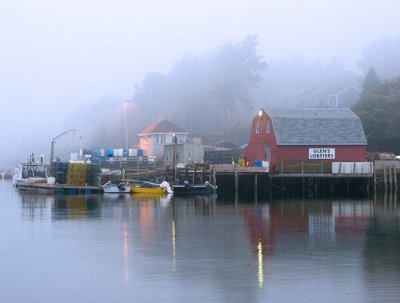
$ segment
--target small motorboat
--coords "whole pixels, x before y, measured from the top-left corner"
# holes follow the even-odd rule
[[[193,185],[191,184],[187,181],[185,181],[184,184],[174,184],[173,187],[174,194],[179,195],[201,195],[212,194],[216,193],[218,187],[211,184],[207,181],[203,184],[197,184]]]
[[[131,187],[131,193],[142,194],[152,194],[156,195],[173,194],[173,191],[171,187],[168,182],[164,181],[160,184],[144,181],[134,183]]]
[[[111,183],[111,181],[109,181],[102,186],[104,193],[130,193],[131,191],[131,187],[126,185],[123,181],[118,184]]]

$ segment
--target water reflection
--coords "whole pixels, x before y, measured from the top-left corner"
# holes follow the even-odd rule
[[[172,224],[172,233],[171,231],[172,239],[172,268],[174,272],[176,269],[176,224],[175,219],[173,219]]]
[[[52,217],[54,220],[67,219],[85,219],[90,218],[101,217],[101,195],[74,195],[70,196],[66,195],[57,195],[54,197],[54,201],[52,213]]]
[[[367,223],[363,251],[363,268],[365,272],[364,278],[366,287],[365,288],[369,294],[370,302],[376,301],[380,296],[386,298],[387,302],[397,302],[400,295],[399,287],[400,275],[400,215],[398,207],[397,195],[393,192],[377,198],[374,204],[373,212],[369,218]]]
[[[175,302],[199,301],[230,302],[320,302],[323,297],[325,302],[396,302],[400,294],[400,226],[397,196],[393,194],[369,199],[280,200],[252,203],[235,202],[221,204],[212,196],[181,197],[177,196],[153,197],[139,197],[128,195],[52,196],[17,194],[24,225],[15,229],[23,231],[15,236],[29,241],[29,247],[40,247],[40,252],[52,258],[37,258],[31,275],[26,273],[27,264],[15,274],[14,285],[24,284],[33,295],[32,301],[43,299],[37,293],[46,292],[46,285],[50,285],[59,293],[60,303],[72,300],[105,302],[115,300],[128,303],[139,296],[142,301],[168,299]],[[69,286],[80,290],[79,297],[52,283],[50,275],[59,275],[69,282]],[[23,230],[28,222],[50,222],[38,228],[30,228],[27,236]],[[16,294],[9,281],[4,287],[6,299]],[[14,262],[30,258],[32,250],[14,258]],[[41,283],[29,284],[37,274],[44,278]],[[6,249],[5,256],[11,256],[15,249]],[[4,273],[0,273],[0,281],[6,281]],[[53,266],[68,261],[68,266]],[[47,226],[50,236],[44,237]],[[0,232],[6,228],[1,224]]]
[[[129,275],[130,271],[129,266],[129,231],[127,223],[124,223],[123,228],[123,242],[124,268],[124,274],[125,282],[128,283],[129,281]]]
[[[263,251],[262,247],[263,247],[261,240],[260,240],[257,247],[258,249],[258,273],[259,287],[262,288],[263,286],[264,279],[263,262]]]
[[[21,201],[22,218],[28,220],[33,221],[40,220],[38,221],[47,220],[51,215],[51,206],[54,201],[54,195],[44,195],[42,194],[38,195],[34,195],[30,193],[20,192],[19,194]]]

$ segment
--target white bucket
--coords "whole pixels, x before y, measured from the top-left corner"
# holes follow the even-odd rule
[[[341,170],[340,168],[341,173],[348,174],[352,174],[354,171],[354,162],[341,162]]]
[[[340,162],[332,162],[332,173],[334,174],[338,174],[340,171]]]
[[[362,162],[362,173],[367,174],[371,174],[373,171],[373,163],[371,162]]]
[[[262,161],[262,169],[263,167],[265,172],[269,172],[269,161]]]
[[[354,171],[354,173],[359,174],[363,173],[362,172],[362,162],[355,162]]]

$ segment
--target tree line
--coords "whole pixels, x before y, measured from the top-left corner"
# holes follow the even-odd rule
[[[392,79],[381,81],[377,75],[375,69],[371,68],[366,77],[363,86],[363,91],[360,98],[352,108],[353,110],[361,119],[368,144],[369,151],[380,151],[391,152],[396,154],[400,154],[400,77]]]
[[[357,64],[358,70],[349,67],[338,57],[326,63],[317,60],[309,61],[296,57],[283,59],[276,62],[268,61],[257,51],[258,41],[257,36],[249,36],[237,43],[229,41],[216,48],[197,55],[184,54],[168,73],[147,73],[141,83],[135,85],[132,100],[132,108],[125,119],[129,120],[129,134],[136,134],[151,123],[160,118],[165,118],[185,129],[193,136],[202,136],[212,134],[229,135],[248,134],[251,120],[258,109],[273,106],[287,106],[282,97],[286,92],[299,92],[308,88],[314,92],[328,88],[339,88],[351,85],[358,85],[362,90],[361,94],[354,96],[345,106],[351,107],[361,117],[368,141],[368,148],[372,150],[387,150],[399,152],[398,129],[396,125],[398,109],[398,81],[394,78],[400,75],[400,39],[382,38],[364,49],[361,60]],[[120,112],[115,112],[113,118],[108,118],[106,123],[99,123],[91,135],[91,143],[92,147],[111,146],[121,146],[123,139],[122,130],[124,122]],[[111,99],[100,101],[104,105],[107,101],[110,107],[118,107],[122,100]]]

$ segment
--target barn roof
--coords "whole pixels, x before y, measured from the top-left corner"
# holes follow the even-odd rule
[[[163,133],[187,133],[187,132],[178,126],[172,123],[165,119],[161,119],[153,123],[144,129],[139,133],[139,136],[142,135],[158,133],[158,134]]]
[[[351,110],[346,108],[312,109],[285,109],[269,109],[266,111],[271,118],[275,133],[276,139],[278,145],[366,145],[367,142],[361,122],[358,116],[354,114]]]

